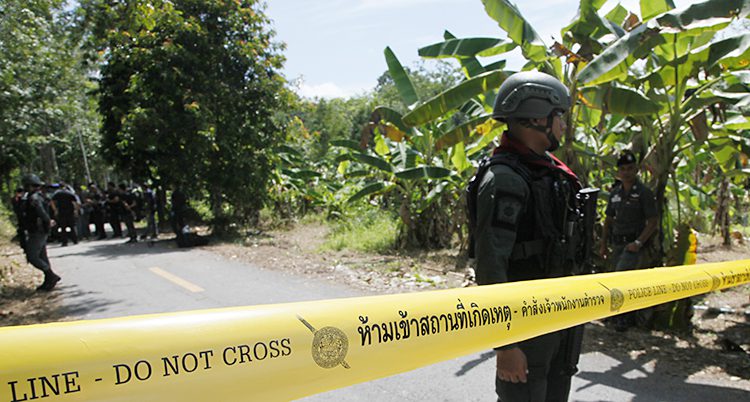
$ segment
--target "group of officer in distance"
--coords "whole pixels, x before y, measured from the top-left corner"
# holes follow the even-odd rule
[[[35,174],[27,174],[22,179],[23,187],[16,190],[12,203],[17,223],[17,239],[24,250],[29,263],[44,273],[44,281],[37,289],[41,291],[51,291],[62,278],[53,271],[47,255],[46,246],[50,237],[60,241],[62,246],[67,246],[69,241],[77,245],[79,238],[91,238],[90,224],[94,223],[95,231],[92,235],[99,239],[106,239],[105,220],[111,226],[114,238],[123,237],[122,222],[127,227],[128,243],[135,243],[138,239],[134,223],[138,219],[145,215],[147,226],[146,231],[141,238],[156,238],[158,234],[155,218],[158,203],[155,194],[147,184],[142,191],[134,191],[122,183],[118,188],[113,182],[108,183],[106,192],[102,192],[95,183],[89,184],[87,190],[76,193],[72,187],[63,182],[53,185],[45,185]]]
[[[558,148],[566,128],[565,114],[572,108],[568,89],[556,78],[540,72],[520,72],[510,76],[499,88],[493,111],[493,118],[508,124],[492,156],[484,159],[468,188],[471,243],[470,252],[475,259],[476,278],[479,285],[568,276],[588,272],[585,267],[592,244],[585,237],[591,237],[594,209],[583,204],[595,205],[596,189],[583,189],[575,173],[551,153]],[[567,401],[570,392],[571,378],[577,371],[583,326],[578,326],[497,348],[495,386],[499,401]],[[637,158],[631,151],[624,151],[617,160],[618,180],[610,192],[599,253],[603,256],[609,256],[611,265],[618,270],[641,268],[643,250],[657,228],[655,196],[638,178]]]

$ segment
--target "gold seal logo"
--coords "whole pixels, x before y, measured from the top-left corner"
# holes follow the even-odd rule
[[[624,304],[624,294],[619,290],[615,288],[610,290],[611,305],[610,307],[611,311],[618,311]]]
[[[314,333],[312,345],[312,353],[313,359],[321,368],[333,368],[344,362],[348,349],[348,340],[344,332],[337,328],[333,327],[324,327]]]
[[[345,360],[349,345],[347,336],[343,331],[337,328],[328,326],[317,330],[301,316],[296,316],[313,334],[313,338],[311,352],[313,359],[319,367],[329,369],[340,365],[349,370],[350,367]]]
[[[715,276],[711,275],[712,281],[711,291],[714,291],[718,289],[721,285],[721,279]]]

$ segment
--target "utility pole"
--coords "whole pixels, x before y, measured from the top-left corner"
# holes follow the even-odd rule
[[[82,140],[82,136],[81,132],[82,130],[79,125],[78,129],[77,127],[77,132],[79,143],[81,150],[84,162],[85,170],[86,171],[87,185],[92,182],[87,156],[84,145]]]

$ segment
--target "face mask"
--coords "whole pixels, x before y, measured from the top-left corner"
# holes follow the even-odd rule
[[[547,139],[549,140],[550,144],[550,145],[547,150],[550,152],[552,152],[558,149],[560,145],[560,143],[554,135],[550,129],[547,134]]]

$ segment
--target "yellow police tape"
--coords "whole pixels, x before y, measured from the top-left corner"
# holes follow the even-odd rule
[[[581,276],[429,292],[211,310],[4,328],[0,330],[0,401],[18,402],[43,398],[68,401],[83,400],[143,401],[148,400],[289,400],[386,376],[624,312],[750,282],[750,260]]]

